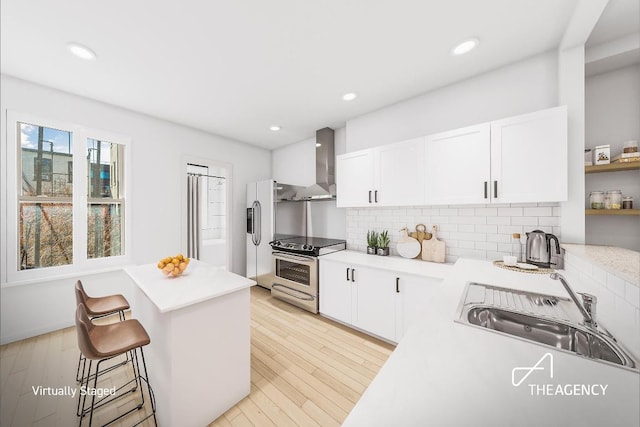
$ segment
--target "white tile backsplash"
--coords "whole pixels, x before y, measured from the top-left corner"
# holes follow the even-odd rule
[[[524,233],[536,229],[552,232],[560,238],[560,205],[552,203],[529,203],[525,204],[427,206],[420,207],[390,208],[373,207],[369,208],[347,208],[347,245],[350,250],[366,251],[366,235],[368,230],[381,231],[387,229],[391,238],[391,253],[396,255],[395,246],[399,238],[399,231],[403,226],[413,231],[416,224],[425,224],[430,230],[433,224],[439,225],[438,239],[444,240],[447,246],[446,255],[447,262],[453,262],[460,256],[489,260],[501,259],[503,255],[513,255],[520,256],[520,249],[524,257],[524,243],[526,239]],[[513,244],[512,233],[521,233],[521,245]]]
[[[577,292],[587,291],[597,297],[597,308],[598,316],[604,326],[636,355],[640,357],[640,303],[640,289],[637,285],[606,271],[592,263],[592,261],[581,258],[572,253],[565,252],[564,258],[566,271],[579,278],[577,282],[569,281]]]

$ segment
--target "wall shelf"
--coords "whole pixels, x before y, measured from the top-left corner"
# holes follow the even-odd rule
[[[593,173],[610,172],[632,170],[636,170],[640,169],[640,160],[635,162],[631,162],[617,163],[602,165],[595,165],[585,166],[585,174]]]
[[[585,211],[586,215],[607,215],[630,216],[640,216],[640,209],[617,209],[613,210],[611,209],[586,209]]]

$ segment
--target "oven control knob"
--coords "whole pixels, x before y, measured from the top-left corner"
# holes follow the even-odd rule
[[[273,245],[276,246],[281,246],[281,242],[276,240],[276,241],[273,242]]]
[[[306,245],[303,245],[303,249],[305,250],[309,250],[309,251],[313,249],[313,246],[308,244],[304,244]]]

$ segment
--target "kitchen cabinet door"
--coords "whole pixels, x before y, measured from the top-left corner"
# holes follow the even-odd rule
[[[321,313],[332,318],[348,324],[352,324],[352,288],[355,282],[351,282],[352,267],[346,264],[322,259],[319,263],[319,276],[320,280],[319,293],[319,308]]]
[[[422,162],[424,155],[424,137],[421,137],[376,148],[374,198],[374,204],[378,206],[411,206],[424,204],[424,166]]]
[[[568,196],[568,176],[567,153],[568,148],[567,129],[567,110],[565,105],[532,113],[491,122],[491,179],[492,201],[500,203],[529,202],[549,202],[566,201]]]
[[[490,157],[491,150],[490,141],[490,127],[489,123],[477,125],[432,135],[426,137],[424,158],[425,184],[425,194],[424,198],[427,205],[451,204],[472,204],[489,203]]]
[[[370,333],[395,342],[395,311],[396,299],[395,280],[396,276],[392,272],[362,267],[355,267],[356,296],[355,315],[352,319],[355,326]]]
[[[336,181],[337,201],[337,207],[353,207],[372,206],[373,202],[374,180],[373,169],[374,161],[374,155],[373,150],[363,150],[356,152],[350,153],[337,156],[337,177]]]
[[[399,275],[396,312],[396,341],[400,341],[408,329],[413,325],[421,322],[424,317],[426,312],[435,308],[437,303],[435,295],[442,281],[441,279],[407,275]]]

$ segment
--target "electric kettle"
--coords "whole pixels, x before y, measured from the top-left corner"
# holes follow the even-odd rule
[[[555,240],[555,246],[556,254],[560,254],[560,247],[558,239],[555,235],[538,230],[534,230],[525,234],[527,235],[526,245],[526,262],[540,267],[549,268],[551,265],[551,259],[552,255],[551,250],[551,241]]]

